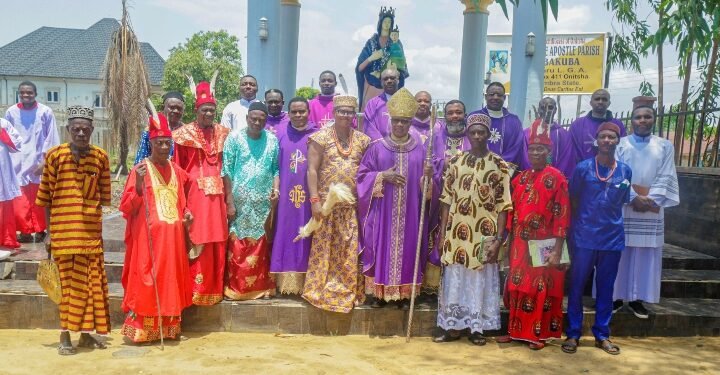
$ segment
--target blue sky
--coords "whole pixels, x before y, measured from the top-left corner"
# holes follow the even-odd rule
[[[464,6],[457,0],[370,0],[361,2],[350,0],[302,0],[297,82],[298,86],[309,85],[321,70],[329,69],[345,74],[350,88],[354,86],[353,69],[359,52],[375,28],[379,6],[386,5],[397,7],[396,20],[399,26],[411,76],[406,83],[410,91],[429,90],[437,99],[450,99],[457,96],[460,65]],[[225,29],[239,37],[244,64],[245,60],[247,29],[247,2],[243,0],[129,0],[131,21],[141,41],[148,42],[164,57],[168,56],[170,49],[198,31]],[[121,12],[120,0],[73,1],[69,0],[35,0],[30,8],[27,2],[4,2],[2,11],[3,17],[0,45],[4,45],[42,26],[86,28],[104,17],[120,18]],[[550,20],[548,28],[550,32],[613,32],[612,16],[604,7],[601,0],[560,0],[559,21]],[[610,86],[614,109],[619,110],[628,109],[642,79],[638,74],[617,70],[611,73]],[[678,101],[681,85],[677,78],[676,54],[671,46],[666,51],[666,98],[670,101]],[[512,23],[504,17],[499,5],[490,5],[489,33],[511,33]],[[658,75],[656,62],[654,57],[643,61],[643,75],[652,82],[656,82]],[[563,100],[566,113],[574,112],[577,99],[569,97]],[[584,109],[588,107],[589,98],[585,97],[581,105]],[[647,8],[644,15],[654,16]]]

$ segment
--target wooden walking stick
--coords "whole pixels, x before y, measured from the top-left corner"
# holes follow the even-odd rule
[[[153,248],[153,243],[150,225],[149,221],[150,217],[149,209],[146,195],[144,176],[136,176],[142,178],[143,194],[143,200],[145,212],[146,226],[151,264],[151,275],[156,299],[156,303],[158,314],[158,320],[160,336],[161,351],[164,351],[164,337],[163,326],[159,295],[157,284],[156,271],[156,265]],[[147,167],[146,174],[150,172],[149,159],[145,159],[146,169]]]
[[[426,202],[428,189],[431,178],[425,178],[424,176],[422,187],[422,196],[418,234],[417,239],[416,254],[414,266],[413,280],[411,294],[410,306],[408,318],[406,338],[406,342],[410,342],[416,295],[416,282],[419,271],[419,267],[420,255],[422,244]],[[430,164],[432,160],[433,135],[436,119],[436,105],[433,105],[431,113],[431,118],[429,138],[427,140],[428,143],[425,162],[423,166],[423,173],[424,175],[425,166]]]

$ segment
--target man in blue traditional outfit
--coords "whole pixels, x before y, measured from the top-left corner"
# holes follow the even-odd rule
[[[609,340],[610,334],[609,326],[613,307],[613,289],[622,252],[625,247],[625,236],[622,213],[623,206],[629,202],[632,177],[632,172],[629,166],[615,160],[615,150],[620,138],[620,129],[615,123],[605,122],[599,126],[596,135],[598,146],[598,155],[580,162],[576,167],[569,186],[573,211],[572,234],[574,245],[572,253],[568,297],[566,339],[562,346],[562,350],[567,353],[575,353],[581,336],[583,316],[582,295],[594,267],[597,293],[595,323],[591,329],[595,338],[595,346],[610,354],[616,355],[620,353],[620,348]]]

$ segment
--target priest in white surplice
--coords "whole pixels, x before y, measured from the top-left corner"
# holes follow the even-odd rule
[[[614,289],[614,310],[619,310],[625,301],[635,316],[644,319],[648,318],[648,312],[641,302],[659,303],[662,266],[662,252],[664,241],[664,208],[679,205],[679,190],[674,158],[674,147],[668,140],[651,134],[656,121],[656,114],[654,108],[647,106],[639,106],[632,111],[632,134],[622,138],[616,150],[616,159],[629,165],[633,173],[633,184],[630,193],[631,202],[623,208],[626,250],[622,254]]]

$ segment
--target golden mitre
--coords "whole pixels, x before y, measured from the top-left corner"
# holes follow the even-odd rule
[[[334,108],[341,107],[352,107],[356,111],[358,106],[357,98],[353,96],[349,95],[337,95],[333,97],[333,102]]]
[[[413,118],[415,115],[418,108],[418,104],[415,98],[407,88],[400,88],[388,101],[387,106],[390,117],[394,117]]]

